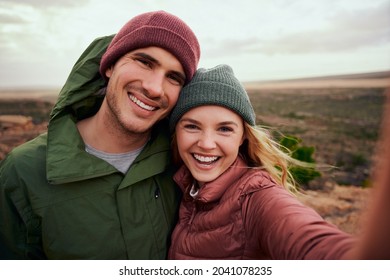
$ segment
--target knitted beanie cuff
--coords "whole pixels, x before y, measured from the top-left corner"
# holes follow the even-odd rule
[[[245,122],[255,127],[256,117],[248,95],[243,86],[234,75],[232,69],[226,65],[220,65],[210,69],[199,69],[190,83],[183,88],[176,105],[171,114],[170,119],[170,130],[173,132],[177,123],[184,114],[193,108],[206,105],[215,105],[224,107],[231,110],[241,116]]]
[[[185,72],[186,78],[186,84],[191,79],[195,71],[193,64],[199,58],[194,54],[197,53],[193,49],[182,36],[167,29],[162,27],[149,26],[145,26],[125,35],[112,45],[106,52],[104,60],[101,61],[100,71],[102,76],[105,76],[105,71],[121,57],[132,50],[153,46],[162,48],[168,51],[176,57],[180,62]]]
[[[164,11],[157,11],[155,12],[150,12],[139,15],[127,22],[115,36],[102,57],[100,67],[100,74],[106,79],[106,70],[115,64],[123,55],[136,49],[155,46],[165,49],[177,58],[181,64],[185,73],[186,78],[185,83],[187,84],[192,78],[196,70],[200,57],[200,47],[196,36],[187,24],[177,17]]]

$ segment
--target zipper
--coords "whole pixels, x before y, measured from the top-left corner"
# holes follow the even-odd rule
[[[161,188],[157,187],[154,194],[154,198],[157,199],[160,197],[160,189]]]
[[[195,216],[197,211],[195,201],[193,203],[193,207],[190,219],[188,223],[188,225],[191,225]]]

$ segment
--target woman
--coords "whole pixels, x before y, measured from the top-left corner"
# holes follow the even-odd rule
[[[173,177],[184,193],[179,212],[179,221],[171,237],[172,243],[168,258],[173,259],[335,259],[352,258],[358,256],[351,253],[355,243],[355,238],[323,220],[316,212],[300,203],[291,193],[294,183],[288,172],[289,164],[299,164],[282,151],[265,130],[255,127],[256,117],[246,91],[234,75],[232,69],[225,64],[209,69],[199,69],[190,84],[183,88],[176,106],[171,115],[170,125],[173,136],[173,148],[175,160],[184,164]]]

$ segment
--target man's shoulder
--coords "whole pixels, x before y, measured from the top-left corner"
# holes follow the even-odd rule
[[[26,142],[18,146],[11,150],[3,161],[2,166],[6,162],[14,165],[25,164],[34,161],[40,160],[46,158],[46,153],[47,133],[42,133],[44,134],[39,135],[33,139]]]

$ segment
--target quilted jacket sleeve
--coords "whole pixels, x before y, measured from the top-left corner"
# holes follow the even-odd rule
[[[251,238],[257,239],[263,251],[267,253],[272,259],[342,259],[345,254],[351,249],[355,241],[354,237],[342,231],[333,225],[325,221],[319,214],[309,207],[305,206],[289,193],[281,187],[275,186],[253,193],[246,206],[247,208],[246,228],[251,228]]]

